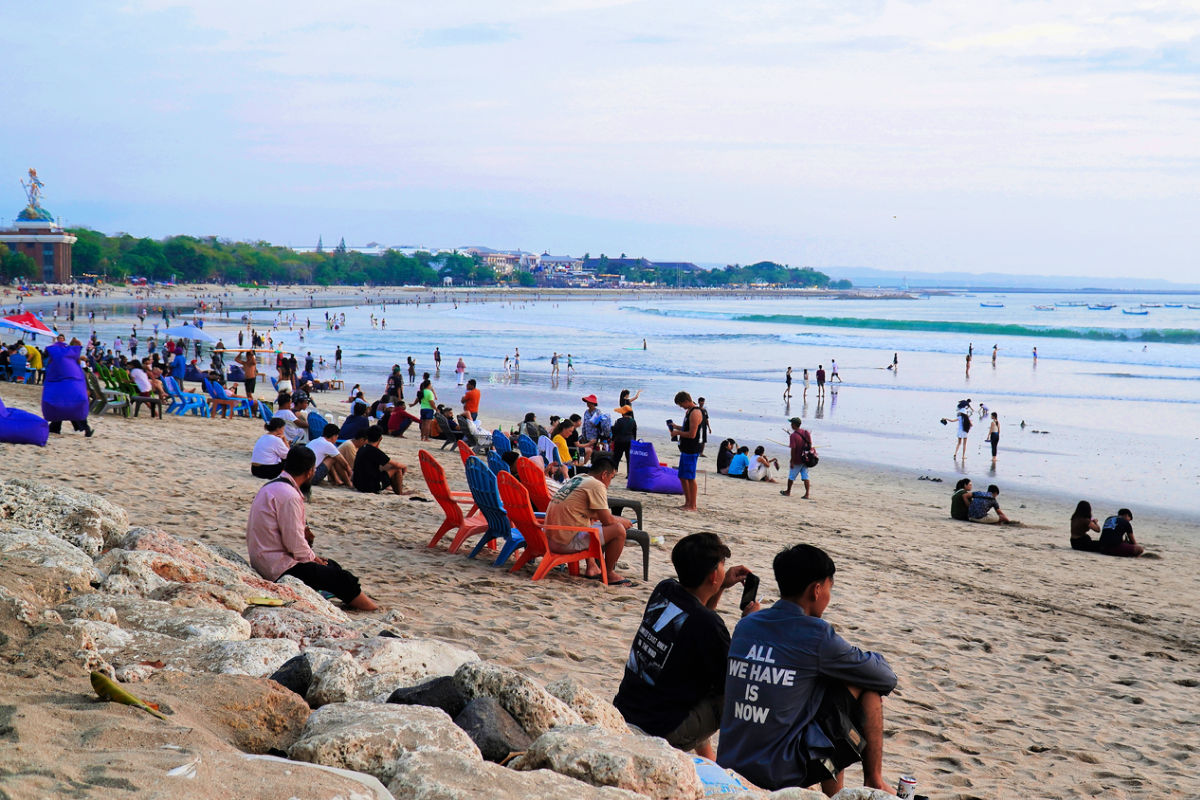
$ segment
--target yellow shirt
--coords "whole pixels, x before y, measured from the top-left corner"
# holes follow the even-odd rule
[[[560,434],[552,437],[552,442],[557,446],[560,457],[563,463],[568,464],[572,461],[572,458],[565,438]]]
[[[27,361],[27,366],[32,369],[41,369],[43,364],[41,351],[36,347],[31,345],[25,345],[25,350]]]

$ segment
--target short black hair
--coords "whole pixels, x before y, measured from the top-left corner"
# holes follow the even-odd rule
[[[510,449],[501,455],[502,460],[510,467],[515,466],[516,462],[521,456],[518,451]]]
[[[291,447],[283,461],[283,470],[294,477],[304,474],[314,467],[316,462],[316,453],[305,445],[296,445]]]
[[[595,473],[616,472],[617,467],[614,459],[610,454],[602,452],[593,455],[592,459],[590,472]]]
[[[264,425],[264,429],[269,432],[278,430],[283,428],[286,426],[286,422],[281,418],[273,417]]]
[[[675,396],[673,401],[675,405],[679,405],[683,403],[691,402],[692,399],[689,393],[685,391],[680,391]]]
[[[331,436],[337,436],[341,429],[335,424],[329,423],[324,426],[322,433],[322,438],[327,438]]]
[[[467,384],[466,384],[468,389],[475,388],[477,384],[476,379],[468,379]]]
[[[381,441],[383,437],[383,430],[378,426],[372,425],[367,428],[365,432],[366,438],[368,442],[373,444]]]
[[[573,423],[577,423],[581,421],[582,417],[577,413],[570,415],[568,419]]]
[[[671,551],[671,560],[680,583],[685,589],[694,589],[701,585],[723,561],[732,556],[729,548],[722,542],[717,534],[710,532],[698,532],[684,537],[677,542]]]
[[[1131,519],[1134,517],[1131,510],[1127,508],[1123,508],[1118,511],[1117,516],[1127,516]]]
[[[988,485],[988,492],[994,495],[1001,493],[999,487],[995,484]]]
[[[773,571],[782,598],[799,597],[811,584],[823,581],[835,575],[835,565],[831,558],[820,548],[806,544],[798,544],[777,554],[773,562]]]

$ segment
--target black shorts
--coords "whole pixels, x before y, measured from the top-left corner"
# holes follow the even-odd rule
[[[1099,552],[1100,546],[1099,541],[1093,539],[1085,534],[1084,536],[1070,539],[1072,549],[1087,552]]]
[[[809,759],[805,764],[805,786],[833,778],[845,768],[862,760],[862,752],[865,746],[865,719],[859,702],[842,683],[828,683],[826,687],[822,702],[813,721],[833,744],[833,749],[819,758]]]
[[[284,574],[293,576],[315,590],[328,592],[343,602],[348,604],[361,593],[360,584],[356,576],[344,569],[332,559],[327,559],[327,564],[322,565],[315,562],[299,563],[288,569]]]
[[[273,479],[279,477],[283,468],[283,461],[273,465],[256,465],[252,464],[251,468],[251,472],[253,476],[263,479]]]
[[[252,395],[255,389],[256,385],[256,378],[246,378],[243,382],[247,395]]]

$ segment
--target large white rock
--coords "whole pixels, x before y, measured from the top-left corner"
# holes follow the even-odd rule
[[[833,796],[832,800],[894,800],[895,796],[887,792],[865,787],[855,787],[851,788],[844,788]]]
[[[253,677],[268,677],[287,661],[301,653],[298,644],[286,639],[252,638],[244,641],[218,641],[205,644],[190,660],[195,669],[222,674],[245,675]]]
[[[309,612],[287,607],[262,607],[252,606],[243,611],[243,617],[250,623],[252,635],[256,637],[288,639],[306,647],[318,640],[335,639],[361,639],[362,634],[354,629],[334,622],[327,617]]]
[[[688,755],[672,747],[660,738],[631,734],[617,735],[592,726],[577,725],[555,728],[538,737],[526,752],[509,764],[516,769],[549,769],[596,786],[616,786],[659,800],[692,800],[703,796],[703,788]]]
[[[461,665],[479,660],[474,651],[451,643],[428,639],[402,639],[387,637],[318,639],[305,652],[336,653],[339,657],[323,662],[318,655],[312,662],[313,679],[306,694],[307,701],[315,707],[328,703],[367,699],[388,694],[398,688],[414,685],[430,678],[453,674]]]
[[[318,708],[327,704],[342,703],[359,699],[360,685],[368,674],[364,668],[347,653],[343,653],[313,669],[313,678],[304,697],[311,707]]]
[[[443,710],[428,707],[350,702],[325,705],[309,717],[298,741],[289,748],[289,758],[364,772],[386,783],[393,779],[399,757],[424,748],[453,752],[475,761],[482,760],[478,748]]]
[[[164,602],[136,597],[104,595],[98,593],[76,597],[58,607],[58,611],[67,619],[79,617],[92,618],[89,613],[102,613],[109,608],[115,610],[120,626],[126,629],[135,629],[180,639],[221,640],[236,641],[250,638],[250,624],[237,613],[226,609],[204,608],[179,608]]]
[[[46,571],[45,580],[64,583],[75,590],[86,589],[93,583],[100,581],[100,575],[89,556],[79,548],[45,530],[17,529],[0,532],[0,552],[5,558],[23,561]]]
[[[396,800],[476,800],[481,797],[493,800],[645,800],[642,795],[610,787],[596,787],[547,770],[520,772],[489,762],[467,757],[455,752],[424,749],[403,755],[394,765],[394,776],[388,788]]]
[[[621,713],[610,703],[601,699],[569,676],[547,684],[546,689],[549,693],[562,701],[579,714],[585,724],[596,726],[613,733],[628,734],[630,730]]]
[[[483,661],[472,661],[462,665],[454,673],[455,683],[468,701],[476,697],[486,696],[495,698],[505,710],[515,718],[530,736],[538,737],[553,727],[567,725],[583,725],[580,715],[529,678],[512,669]]]
[[[75,489],[64,487],[54,487],[21,478],[0,479],[0,524],[7,528],[25,528],[47,531],[77,547],[89,556],[94,557],[107,547],[115,546],[129,527],[126,512],[98,496]]]

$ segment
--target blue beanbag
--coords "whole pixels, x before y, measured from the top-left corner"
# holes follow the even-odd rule
[[[12,444],[31,444],[39,446],[45,446],[48,438],[48,424],[46,420],[32,413],[19,409],[8,409],[0,400],[0,442]]]
[[[633,441],[630,448],[627,486],[630,490],[679,495],[683,494],[676,467],[661,467],[652,443],[639,441]]]
[[[48,421],[85,421],[89,413],[88,392],[85,378],[79,362],[82,347],[78,345],[68,345],[56,342],[46,349],[45,373],[42,400],[42,416]]]

